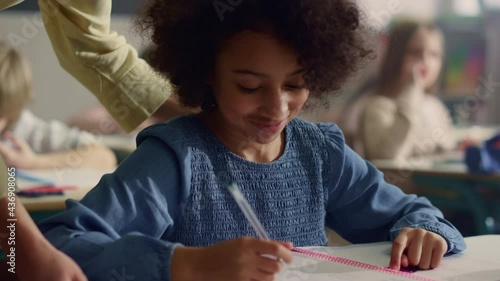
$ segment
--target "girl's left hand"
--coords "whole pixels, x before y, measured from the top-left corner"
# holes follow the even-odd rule
[[[404,228],[396,238],[393,243],[391,254],[390,267],[391,269],[398,270],[402,267],[417,266],[421,269],[432,269],[438,267],[444,255],[447,251],[447,241],[440,235],[423,229],[411,228]]]

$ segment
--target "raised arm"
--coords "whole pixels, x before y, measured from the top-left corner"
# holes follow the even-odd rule
[[[161,107],[159,117],[166,118],[185,113],[175,101],[167,101],[172,91],[169,84],[155,72],[151,68],[144,60],[138,58],[137,51],[129,44],[124,37],[110,30],[111,10],[112,0],[97,0],[91,1],[69,0],[62,1],[50,0],[38,0],[47,32],[53,48],[61,66],[94,94],[126,132],[132,131]]]

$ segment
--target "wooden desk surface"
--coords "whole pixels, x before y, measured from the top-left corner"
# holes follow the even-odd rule
[[[87,188],[80,188],[74,191],[65,191],[63,195],[56,195],[36,197],[34,198],[20,197],[20,201],[29,212],[39,211],[62,210],[66,208],[65,201],[68,199],[81,200],[85,195],[89,191],[94,187],[89,187]]]
[[[463,161],[464,157],[463,152],[457,151],[446,153],[445,154],[421,157],[399,162],[391,160],[377,159],[370,162],[383,172],[389,172],[397,175],[404,176],[414,175],[433,176],[445,177],[455,179],[482,181],[500,181],[500,173],[490,174],[470,174],[465,163]]]
[[[64,195],[58,195],[35,197],[20,197],[20,200],[29,212],[55,210],[61,210],[65,208],[65,201],[68,199],[81,200],[85,195],[89,191],[97,184],[103,175],[112,171],[89,169],[56,169],[52,170],[45,170],[29,171],[30,174],[54,181],[56,186],[74,186],[78,188],[75,190],[64,191]],[[18,180],[18,187],[20,190],[34,186],[41,184],[39,184],[23,180]]]

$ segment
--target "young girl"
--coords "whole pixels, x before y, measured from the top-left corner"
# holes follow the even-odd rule
[[[441,150],[450,150],[456,146],[453,136],[451,119],[447,110],[440,100],[435,95],[443,58],[443,36],[435,25],[410,21],[394,23],[389,33],[387,51],[381,66],[378,86],[373,96],[366,101],[361,126],[361,132],[364,149],[365,157],[369,159],[389,159],[402,160],[414,156],[431,154]]]
[[[291,260],[290,246],[326,245],[325,224],[353,243],[394,240],[390,265],[394,269],[411,264],[426,269],[437,267],[445,253],[457,253],[464,250],[465,244],[460,234],[427,199],[403,194],[400,189],[383,181],[383,175],[345,145],[341,132],[336,125],[308,123],[296,117],[310,97],[320,99],[339,88],[361,57],[367,54],[361,38],[359,11],[353,2],[347,1],[254,0],[242,2],[231,10],[215,7],[212,0],[186,1],[156,0],[142,24],[152,28],[153,40],[156,44],[155,64],[173,83],[183,105],[203,108],[203,113],[178,118],[163,124],[152,126],[140,133],[137,150],[124,161],[115,172],[104,176],[99,183],[81,202],[69,201],[67,210],[42,223],[39,227],[53,244],[76,260],[90,280],[109,280],[118,276],[137,277],[143,280],[269,280],[283,267],[279,261],[260,256],[267,254],[283,259],[288,264]],[[226,188],[234,180],[274,241],[260,241]]]
[[[116,160],[112,150],[98,143],[97,137],[91,134],[74,128],[70,128],[57,121],[46,122],[38,118],[25,108],[32,97],[32,76],[30,66],[24,57],[15,50],[0,43],[0,134],[6,141],[0,143],[0,153],[8,165],[21,169],[42,169],[58,167],[89,167],[105,169],[110,169],[116,167]]]

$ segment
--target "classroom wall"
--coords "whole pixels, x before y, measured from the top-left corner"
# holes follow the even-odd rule
[[[43,25],[41,19],[39,12],[22,11],[8,11],[0,12],[0,40],[15,46],[30,60],[33,69],[34,79],[35,99],[30,108],[39,116],[43,118],[52,119],[67,120],[72,114],[85,107],[93,104],[97,102],[96,98],[78,82],[61,68],[58,63]],[[134,47],[141,49],[143,45],[142,39],[132,29],[132,22],[129,15],[114,15],[112,19],[112,29],[124,35]]]
[[[437,14],[440,7],[440,2],[433,0],[421,0],[417,1],[397,0],[359,0],[358,2],[363,9],[369,23],[374,27],[380,29],[386,26],[392,17],[405,17],[407,16],[430,20],[436,17]]]
[[[490,77],[490,83],[487,90],[491,90],[489,93],[487,103],[489,107],[488,115],[490,123],[500,124],[500,59],[500,32],[497,30],[500,25],[500,3],[499,6],[499,10],[490,13],[487,18],[487,39],[489,43],[489,47],[487,51],[488,62],[486,74]]]

